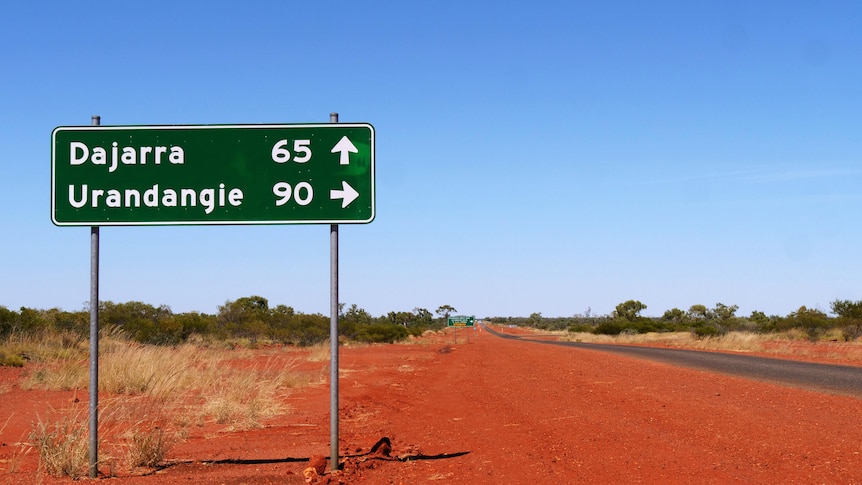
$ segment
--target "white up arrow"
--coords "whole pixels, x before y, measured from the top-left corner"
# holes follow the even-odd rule
[[[343,136],[339,142],[335,145],[331,151],[333,153],[340,152],[340,165],[349,165],[349,153],[358,153],[358,149],[354,145],[348,138],[347,136]]]
[[[342,199],[342,208],[345,208],[353,201],[359,196],[359,193],[349,185],[346,181],[342,181],[342,190],[334,189],[330,190],[330,198],[333,200],[338,199]]]

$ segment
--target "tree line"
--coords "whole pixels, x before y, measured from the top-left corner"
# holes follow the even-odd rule
[[[518,325],[550,330],[563,330],[612,335],[631,333],[689,331],[699,337],[717,336],[732,331],[746,331],[758,333],[767,333],[799,330],[812,340],[820,339],[830,330],[838,338],[849,341],[862,337],[862,301],[835,300],[830,303],[831,316],[822,310],[803,306],[785,316],[769,315],[755,310],[747,317],[737,316],[738,306],[716,303],[712,309],[702,304],[691,305],[687,310],[676,308],[668,309],[659,317],[645,317],[640,313],[648,307],[638,300],[628,300],[617,305],[611,315],[593,315],[590,310],[572,317],[545,318],[539,313],[533,313],[528,318],[494,317],[488,319],[493,323]]]
[[[266,298],[256,295],[225,302],[214,315],[195,312],[175,313],[166,305],[156,306],[136,301],[121,303],[103,301],[99,303],[99,329],[118,329],[124,336],[141,343],[161,345],[176,345],[187,341],[193,337],[226,341],[240,339],[253,343],[262,341],[305,346],[327,341],[330,335],[330,318],[319,313],[306,314],[284,305],[271,306]],[[431,329],[444,328],[449,314],[456,311],[451,305],[441,305],[436,311],[438,319],[427,309],[415,308],[411,311],[394,311],[376,318],[355,304],[345,309],[342,303],[339,313],[339,337],[359,342],[395,342]],[[49,332],[67,332],[89,336],[90,310],[64,311],[56,308],[41,310],[23,307],[17,312],[0,305],[0,339],[13,335],[37,335]]]
[[[849,341],[862,337],[862,301],[836,300],[830,303],[830,315],[820,309],[803,306],[785,316],[771,315],[756,310],[747,316],[737,316],[738,306],[716,303],[712,308],[697,303],[687,309],[671,308],[658,317],[646,317],[641,314],[648,306],[637,300],[628,300],[617,305],[610,315],[595,315],[589,310],[571,317],[544,317],[538,311],[527,317],[485,317],[492,323],[533,327],[538,329],[607,334],[688,331],[699,337],[717,336],[730,331],[747,331],[759,333],[781,332],[797,329],[814,341],[829,333],[831,337]],[[130,339],[143,343],[162,345],[177,345],[194,337],[224,341],[240,339],[253,343],[270,342],[303,346],[324,342],[329,338],[330,317],[317,313],[306,314],[284,305],[271,306],[265,297],[250,296],[226,301],[214,315],[195,312],[175,313],[166,305],[157,306],[135,301],[123,303],[99,302],[100,329],[117,329]],[[458,310],[449,305],[442,305],[433,312],[418,307],[408,311],[391,311],[376,318],[356,304],[345,307],[343,303],[339,307],[339,338],[360,342],[396,342],[429,330],[438,330],[446,326],[448,317]],[[25,308],[15,311],[0,305],[0,339],[14,334],[35,335],[46,332],[70,332],[89,336],[89,310],[65,311],[56,308],[45,310]]]

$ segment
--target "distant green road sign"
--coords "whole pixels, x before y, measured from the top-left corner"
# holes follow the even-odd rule
[[[447,326],[452,327],[474,327],[475,316],[449,316],[447,320]]]
[[[375,135],[373,126],[366,123],[333,123],[329,124],[129,126],[58,127],[52,132],[51,215],[53,223],[60,226],[141,225],[314,224],[367,223],[375,218]]]

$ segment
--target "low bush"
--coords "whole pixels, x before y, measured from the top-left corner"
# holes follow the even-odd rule
[[[393,343],[397,341],[405,339],[408,335],[408,330],[404,326],[395,324],[385,323],[372,323],[374,324],[362,325],[357,329],[356,338],[357,341],[368,343]]]
[[[26,361],[21,355],[15,354],[7,354],[3,351],[0,351],[0,366],[19,367],[23,367]]]
[[[854,341],[862,337],[862,325],[847,325],[841,328],[842,337],[844,341]]]
[[[623,323],[616,321],[605,321],[596,326],[593,332],[597,334],[610,335],[618,335],[624,331],[626,327]]]
[[[722,333],[718,327],[708,324],[698,325],[699,326],[692,327],[691,331],[694,336],[699,339],[718,336],[722,334]]]
[[[577,333],[592,333],[595,328],[593,325],[579,323],[571,325],[568,329],[568,332]]]

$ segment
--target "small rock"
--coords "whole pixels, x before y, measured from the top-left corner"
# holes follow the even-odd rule
[[[310,483],[318,477],[319,475],[316,471],[314,467],[308,467],[302,471],[303,475],[305,479],[306,483]]]
[[[309,463],[309,467],[314,469],[318,475],[322,475],[325,473],[327,465],[327,457],[320,455],[315,455],[310,458]]]

